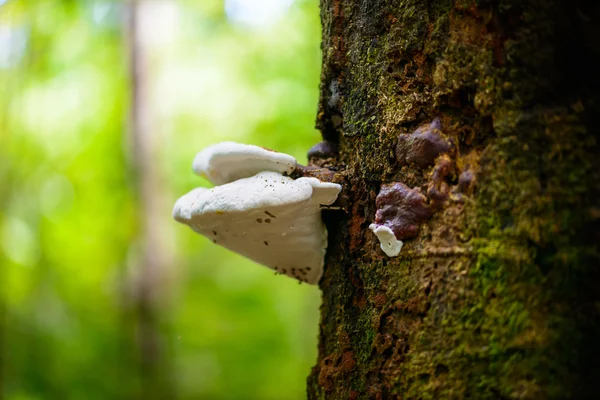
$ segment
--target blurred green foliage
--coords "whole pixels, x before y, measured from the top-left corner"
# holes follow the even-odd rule
[[[268,23],[252,26],[229,19],[222,0],[180,1],[147,0],[157,8],[147,16],[143,28],[152,53],[146,58],[157,170],[159,186],[155,194],[166,204],[160,213],[160,231],[169,262],[164,264],[151,328],[161,338],[158,359],[160,379],[145,374],[139,327],[140,317],[134,287],[140,271],[140,243],[143,221],[135,177],[132,173],[132,145],[128,135],[128,112],[132,82],[129,76],[125,1],[75,0],[0,0],[0,399],[147,399],[150,386],[154,398],[208,399],[304,399],[305,379],[316,358],[319,290],[278,275],[213,244],[170,219],[171,206],[176,198],[196,186],[208,184],[190,171],[194,154],[208,144],[230,139],[280,150],[304,160],[306,150],[320,138],[313,128],[317,101],[320,59],[318,0],[298,0]]]

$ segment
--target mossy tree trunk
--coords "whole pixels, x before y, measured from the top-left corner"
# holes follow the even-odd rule
[[[600,187],[598,129],[594,117],[600,115],[600,44],[600,5],[594,0],[321,0],[323,65],[318,124],[325,140],[340,143],[336,166],[346,171],[347,212],[329,216],[330,241],[325,273],[320,285],[323,292],[319,356],[308,382],[309,399],[546,398],[577,398],[598,393],[596,380],[600,375],[600,280],[599,257]],[[426,221],[408,221],[419,230],[415,237],[406,237],[399,257],[386,257],[368,226],[375,220],[379,190],[396,182],[421,191],[431,215]],[[443,151],[415,145],[424,131],[452,146]],[[440,157],[429,161],[430,150]]]

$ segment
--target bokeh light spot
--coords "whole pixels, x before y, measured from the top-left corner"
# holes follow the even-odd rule
[[[292,5],[294,0],[225,0],[225,11],[230,20],[245,25],[256,27],[268,25],[277,21]]]
[[[31,227],[24,221],[15,217],[9,218],[5,222],[0,239],[0,244],[5,255],[13,262],[26,266],[32,266],[39,260],[39,249],[37,239]]]

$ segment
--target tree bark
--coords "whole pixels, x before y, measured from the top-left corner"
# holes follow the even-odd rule
[[[350,200],[346,212],[327,216],[329,245],[324,276],[320,284],[323,293],[318,361],[307,382],[310,399],[428,399],[451,398],[497,399],[580,398],[597,394],[595,379],[600,375],[600,318],[599,258],[600,186],[598,132],[594,118],[599,112],[600,6],[596,1],[562,0],[321,0],[323,66],[317,125],[324,139],[339,144],[339,154],[332,165],[345,171],[344,195]],[[404,247],[398,257],[386,257],[368,226],[375,221],[377,209],[381,209],[378,223],[395,214],[386,222],[404,237]],[[382,191],[416,188],[426,197],[423,204],[412,203],[402,212],[403,194],[376,197]],[[426,208],[429,218],[411,218],[411,209]],[[437,149],[436,140],[448,146]]]

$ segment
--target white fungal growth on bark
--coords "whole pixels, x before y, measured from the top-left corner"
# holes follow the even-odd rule
[[[387,226],[374,224],[370,224],[369,228],[376,235],[380,242],[380,247],[387,256],[392,257],[396,257],[400,252],[403,246],[403,242],[397,239],[393,231]]]
[[[241,178],[251,177],[260,172],[265,171],[270,171],[282,173],[289,173],[293,171],[297,165],[297,161],[294,157],[290,155],[269,150],[258,146],[235,143],[236,142],[223,142],[208,147],[197,154],[193,163],[193,169],[199,175],[207,177],[213,184],[218,185],[228,183]]]
[[[321,206],[333,204],[342,188],[339,184],[322,182],[315,178],[302,177],[295,180],[281,174],[290,171],[292,156],[269,151],[256,146],[243,145],[230,142],[212,146],[198,154],[194,162],[194,171],[202,173],[219,185],[210,189],[198,188],[181,197],[174,206],[173,217],[214,242],[272,269],[306,283],[317,284],[322,275],[327,242],[327,230],[321,219]]]

